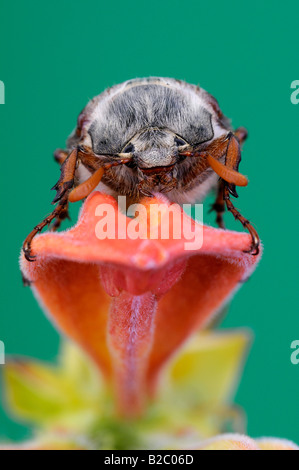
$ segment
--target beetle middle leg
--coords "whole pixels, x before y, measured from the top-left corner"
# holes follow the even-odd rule
[[[51,227],[51,230],[54,231],[58,230],[62,222],[66,219],[70,219],[69,213],[68,210],[68,204],[67,204],[64,211],[61,212],[56,218],[54,222]],[[54,158],[57,163],[62,166],[65,162],[67,159],[68,155],[69,155],[67,151],[62,149],[57,149],[54,153]]]
[[[244,143],[248,136],[248,131],[243,127],[238,127],[234,132],[234,134],[237,138],[241,146]]]
[[[51,231],[56,231],[60,228],[61,224],[64,220],[69,219],[70,221],[70,217],[68,209],[69,204],[67,202],[64,208],[56,217],[53,224],[50,226]]]
[[[216,222],[219,227],[220,228],[224,229],[225,227],[224,221],[223,219],[223,215],[225,211],[225,207],[224,194],[224,181],[220,179],[219,184],[218,182],[217,194],[215,202],[211,207],[210,212],[215,211],[217,215],[216,220]]]

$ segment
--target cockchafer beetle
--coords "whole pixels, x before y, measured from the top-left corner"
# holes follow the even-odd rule
[[[90,101],[79,116],[77,127],[67,141],[67,150],[57,150],[54,157],[61,165],[61,177],[53,189],[57,191],[53,204],[57,204],[55,210],[38,225],[34,229],[25,240],[23,248],[27,259],[32,262],[35,258],[31,251],[31,243],[36,234],[53,221],[52,229],[56,230],[68,215],[68,204],[86,198],[95,188],[115,196],[124,194],[130,203],[138,202],[144,196],[150,196],[156,193],[166,193],[169,200],[180,204],[200,202],[213,187],[217,188],[217,199],[212,207],[217,213],[217,222],[220,227],[224,228],[223,215],[226,207],[242,224],[250,233],[252,238],[251,254],[259,253],[259,237],[254,227],[240,213],[231,202],[230,195],[237,197],[236,186],[247,186],[248,179],[237,171],[242,157],[240,147],[247,137],[247,132],[244,128],[232,129],[229,120],[223,115],[215,98],[200,87],[181,81],[167,78],[152,77],[141,79],[134,79],[112,87]]]

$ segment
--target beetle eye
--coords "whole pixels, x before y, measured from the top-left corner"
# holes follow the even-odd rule
[[[131,143],[130,143],[124,148],[123,153],[133,153],[135,149],[134,150],[134,145]]]
[[[176,138],[174,139],[176,144],[178,145],[176,146],[180,146],[178,147],[186,145],[186,142],[182,139],[178,137],[174,137]]]

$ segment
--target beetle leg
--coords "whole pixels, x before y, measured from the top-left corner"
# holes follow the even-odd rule
[[[52,189],[56,190],[57,192],[52,204],[58,203],[58,204],[54,211],[39,224],[34,229],[27,237],[23,245],[23,249],[25,257],[28,261],[34,261],[36,258],[32,254],[31,245],[35,236],[54,220],[55,220],[52,229],[55,230],[60,226],[62,220],[68,217],[68,202],[75,202],[85,198],[93,191],[98,184],[105,170],[118,165],[128,163],[129,159],[125,158],[117,161],[106,163],[101,167],[94,171],[94,172],[88,180],[78,186],[72,191],[77,164],[79,155],[82,162],[84,165],[84,155],[79,149],[74,149],[61,166],[61,176],[57,184]]]
[[[138,190],[140,194],[146,197],[152,198],[153,196],[152,191],[151,193],[149,189],[145,189],[146,183],[146,179],[145,181],[144,179],[140,181],[138,185]]]
[[[247,229],[249,232],[252,238],[252,244],[250,250],[247,252],[252,254],[253,255],[258,255],[259,253],[259,249],[260,241],[259,236],[257,232],[250,222],[244,217],[240,214],[240,213],[234,206],[230,199],[230,192],[229,188],[227,184],[224,185],[224,190],[223,197],[227,207],[228,211],[232,213],[235,219],[240,221],[242,223],[243,227]]]
[[[241,146],[244,143],[248,136],[248,131],[243,127],[238,127],[234,132],[234,134],[237,138]]]
[[[25,257],[28,261],[34,261],[36,257],[32,255],[31,248],[32,242],[35,236],[40,232],[55,219],[58,221],[54,223],[54,229],[58,228],[62,220],[66,218],[67,214],[68,200],[69,193],[74,183],[74,178],[77,161],[77,151],[76,149],[72,151],[63,164],[61,168],[61,176],[58,182],[54,187],[57,192],[56,196],[52,204],[59,203],[55,210],[38,225],[33,230],[26,239],[23,245],[23,249]]]
[[[54,160],[61,165],[65,162],[68,156],[69,155],[67,151],[62,149],[57,149],[54,153]]]
[[[173,177],[171,181],[164,186],[164,188],[162,188],[160,192],[163,193],[167,193],[177,188],[178,182],[177,178]]]
[[[56,231],[60,228],[61,224],[65,219],[69,219],[70,221],[70,217],[68,209],[68,202],[67,202],[64,208],[58,216],[57,215],[54,222],[51,226],[51,231]]]
[[[52,203],[54,204],[61,200],[64,196],[66,194],[70,191],[74,184],[74,179],[78,158],[78,152],[75,148],[69,155],[61,167],[61,174],[60,178],[57,183],[52,189],[57,191],[56,195]]]
[[[68,204],[67,204],[64,211],[62,211],[60,215],[56,218],[55,222],[53,223],[51,227],[51,231],[57,231],[59,228],[63,220],[67,219],[71,219],[70,218],[68,210]],[[68,156],[69,155],[67,151],[62,149],[57,149],[54,153],[54,158],[57,163],[58,163],[62,166],[65,162],[67,160]]]
[[[223,180],[227,182],[231,193],[234,197],[238,197],[236,190],[236,186],[246,186],[248,182],[246,177],[239,173],[239,165],[241,161],[241,154],[240,143],[243,143],[248,132],[243,128],[239,128],[234,133],[230,132],[225,136],[220,137],[214,141],[202,150],[190,147],[179,152],[179,156],[186,157],[199,157],[197,167],[193,168],[193,171],[197,173],[205,171],[210,166]],[[225,157],[225,163],[220,162]]]
[[[219,227],[220,228],[224,229],[225,227],[223,217],[223,215],[225,211],[224,190],[224,181],[220,179],[219,184],[218,182],[217,194],[215,202],[212,206],[210,210],[210,212],[214,211],[217,213],[216,222]]]
[[[65,213],[68,201],[68,195],[66,194],[61,200],[55,210],[39,224],[34,228],[32,232],[28,235],[23,245],[23,251],[26,259],[31,262],[35,260],[36,258],[32,253],[31,247],[34,237],[40,232],[56,218],[60,219],[62,214],[66,214]]]
[[[242,224],[249,232],[252,238],[252,244],[249,252],[256,256],[259,252],[260,239],[257,232],[247,219],[242,216],[239,211],[235,208],[230,199],[230,194],[237,198],[236,185],[243,186],[247,184],[247,179],[238,172],[241,156],[240,144],[244,142],[247,136],[247,131],[243,128],[239,128],[234,133],[230,132],[224,139],[220,138],[212,143],[202,151],[193,150],[184,150],[178,154],[187,157],[200,157],[205,158],[214,171],[220,176],[220,180],[216,202],[212,207],[217,213],[217,222],[220,227],[223,227],[223,221],[222,217],[224,206],[224,202],[229,212],[234,215],[235,219],[239,220]],[[225,165],[218,160],[225,156]],[[206,168],[200,168],[202,172]]]
[[[237,172],[238,172],[240,163],[241,161],[241,151],[239,142],[237,138],[231,132],[228,136],[229,140],[226,152],[225,162],[225,166]],[[231,182],[228,186],[230,192],[234,197],[238,197],[238,195],[236,191],[236,184],[232,183]]]
[[[240,213],[234,206],[230,199],[230,195],[237,197],[239,196],[236,192],[236,183],[228,182],[222,179],[220,185],[222,182],[223,199],[229,212],[231,212],[235,218],[241,222],[244,228],[248,230],[252,238],[252,244],[250,249],[248,252],[254,255],[258,255],[259,251],[260,240],[257,232],[250,222],[244,217]],[[229,169],[233,170],[234,172],[238,172],[238,170],[241,159],[240,142],[239,144],[238,135],[241,141],[244,141],[247,135],[245,130],[242,128],[236,131],[237,136],[231,134],[228,136],[229,142],[227,148],[225,162],[225,166]],[[218,195],[219,201],[221,196],[218,193]]]

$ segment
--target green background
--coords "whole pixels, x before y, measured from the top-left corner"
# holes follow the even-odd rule
[[[0,78],[6,85],[6,104],[0,106],[1,134],[1,298],[0,339],[6,343],[6,352],[51,360],[55,358],[59,343],[58,335],[44,316],[29,290],[22,287],[18,265],[18,256],[23,239],[36,223],[49,211],[52,194],[49,190],[58,179],[59,169],[52,159],[53,149],[64,146],[66,138],[74,126],[77,115],[89,99],[107,87],[130,78],[153,75],[174,77],[201,85],[217,98],[225,114],[233,118],[234,127],[242,125],[248,128],[250,136],[244,148],[241,171],[250,177],[250,187],[241,190],[237,206],[254,222],[260,233],[265,247],[263,259],[258,269],[233,300],[229,313],[224,322],[225,327],[249,326],[255,332],[255,340],[236,400],[248,413],[248,431],[251,436],[272,435],[299,441],[299,367],[290,363],[290,342],[299,338],[298,291],[298,193],[297,189],[299,164],[298,145],[299,106],[291,105],[290,83],[298,77],[298,1],[275,2],[271,1],[158,1],[102,2],[97,0],[48,2],[20,1],[1,1],[0,15]],[[0,411],[0,437],[23,438],[28,431],[10,420]]]

